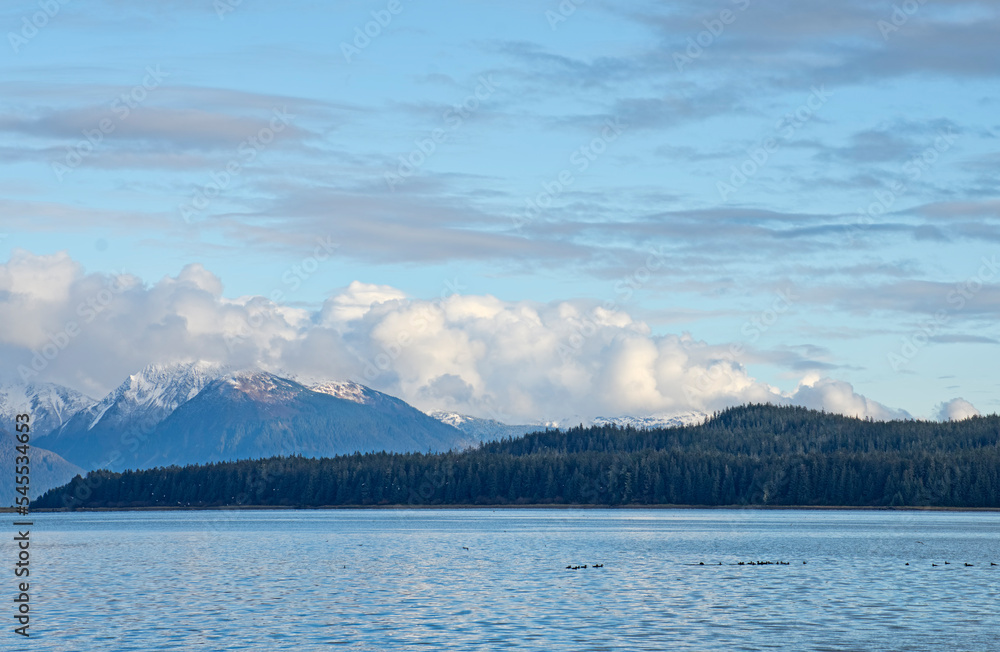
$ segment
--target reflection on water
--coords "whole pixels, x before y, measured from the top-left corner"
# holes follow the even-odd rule
[[[959,513],[714,510],[380,510],[36,514],[32,542],[32,638],[24,650],[279,650],[283,649],[450,650],[1000,650],[998,604],[1000,549],[1000,513]],[[3,635],[3,649],[20,649],[9,628]],[[757,561],[788,561],[788,565],[737,565]],[[13,545],[5,540],[2,558],[12,559]]]

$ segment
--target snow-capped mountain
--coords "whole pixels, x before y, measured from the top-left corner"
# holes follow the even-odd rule
[[[699,412],[688,412],[671,415],[654,415],[641,417],[629,416],[622,416],[610,418],[598,417],[594,419],[594,425],[609,425],[628,426],[638,429],[646,429],[669,428],[703,424],[709,418],[707,414]]]
[[[320,457],[359,452],[378,452],[439,451],[453,448],[464,439],[461,432],[431,418],[400,400],[359,385],[345,394],[348,398],[314,390],[292,380],[257,370],[246,370],[230,373],[209,383],[195,396],[178,407],[151,431],[145,443],[126,453],[119,466],[133,468],[260,458],[284,455]]]
[[[226,373],[226,367],[203,362],[195,362],[170,365],[149,365],[139,372],[130,376],[116,389],[88,412],[93,419],[86,428],[91,429],[99,425],[117,425],[139,419],[145,422],[160,421],[180,405],[192,398],[208,384]]]
[[[129,377],[102,401],[77,413],[47,439],[52,450],[84,468],[122,469],[287,455],[324,456],[374,451],[436,451],[464,447],[468,439],[459,431],[428,416],[398,399],[350,381],[326,381],[311,388],[295,381],[255,369],[236,371],[204,362],[168,366],[152,365]]]
[[[68,460],[88,469],[108,467],[115,468],[116,459],[145,440],[153,429],[179,406],[192,398],[210,382],[227,372],[224,367],[202,362],[168,365],[150,365],[128,378],[101,401],[78,412],[46,438],[45,444]]]
[[[352,381],[326,381],[308,385],[311,390],[320,393],[326,394],[338,398],[362,404],[372,404],[376,399],[375,394],[381,394],[371,389]]]
[[[34,418],[34,433],[45,449],[84,469],[108,468],[112,470],[285,455],[325,456],[386,450],[392,452],[458,450],[486,441],[519,436],[549,428],[565,428],[588,422],[577,417],[530,424],[510,424],[448,412],[425,414],[399,399],[351,381],[298,381],[256,369],[236,371],[219,365],[199,362],[170,365],[150,365],[131,376],[99,402],[57,385],[8,386],[0,390],[0,416],[12,416],[28,409]],[[594,423],[626,425],[642,428],[669,427],[703,422],[705,415],[693,413],[669,416],[598,418]]]
[[[469,446],[482,442],[495,441],[510,437],[515,438],[531,433],[545,430],[547,426],[543,424],[531,424],[515,425],[503,423],[494,419],[479,418],[452,412],[442,411],[432,411],[427,414],[442,422],[458,429],[467,435],[469,440]]]
[[[43,437],[64,424],[77,413],[96,404],[95,400],[70,388],[51,383],[33,383],[25,385],[17,385],[13,384],[0,386],[0,428],[13,431],[14,415],[27,413],[31,415],[32,439]]]
[[[683,413],[672,415],[658,415],[638,417],[632,416],[621,416],[612,418],[598,417],[591,421],[576,416],[530,424],[508,424],[492,419],[481,418],[448,411],[430,411],[429,415],[460,430],[468,435],[472,443],[497,440],[509,437],[517,437],[551,428],[563,429],[583,425],[608,425],[629,426],[640,429],[667,428],[701,424],[706,420],[708,415],[698,412]]]

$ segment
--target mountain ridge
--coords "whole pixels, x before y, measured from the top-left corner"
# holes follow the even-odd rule
[[[350,380],[302,378],[250,368],[243,369],[202,361],[150,365],[132,374],[99,401],[55,384],[0,388],[0,416],[29,404],[36,423],[38,442],[73,465],[89,469],[143,468],[152,464],[186,463],[228,459],[225,455],[271,455],[297,452],[309,455],[338,454],[353,446],[358,450],[425,451],[459,450],[484,443],[577,424],[610,425],[637,428],[677,427],[701,423],[707,416],[700,413],[642,416],[598,417],[590,421],[577,417],[513,425],[496,420],[444,411],[421,412],[404,401]],[[223,410],[239,427],[220,421],[203,402],[181,409],[222,378],[229,384],[214,388],[217,411]],[[327,442],[289,430],[291,422],[296,429],[325,429]],[[316,402],[314,397],[305,398],[304,390],[346,403]],[[266,428],[254,427],[246,421],[251,418],[272,424]],[[197,406],[202,425],[185,416]],[[207,456],[201,460],[192,452],[183,452],[183,443]],[[212,448],[196,437],[215,440]],[[213,423],[210,433],[202,423]],[[350,428],[361,429],[352,436]],[[364,410],[348,407],[347,402]]]
[[[656,429],[605,426],[549,431],[450,453],[375,453],[315,459],[294,456],[116,474],[101,472],[44,495],[38,506],[56,508],[224,507],[238,505],[306,507],[416,505],[590,505],[876,507],[1000,508],[1000,415],[978,416],[961,421],[870,421],[797,407],[751,404],[721,411],[701,425]],[[74,498],[82,484],[96,487],[81,500]]]
[[[39,382],[23,384],[12,383],[0,385],[0,423],[8,424],[13,422],[16,414],[29,413],[32,418],[32,438],[44,437],[62,426],[77,413],[99,402],[94,399],[73,389],[53,383]]]
[[[431,450],[449,450],[460,437],[460,432],[427,416],[400,400],[368,390],[365,403],[316,391],[297,382],[262,371],[243,370],[213,381],[193,398],[172,412],[151,434],[149,439],[156,443],[156,455],[143,462],[143,466],[256,458],[268,453],[317,457],[356,452]],[[183,453],[167,448],[176,432],[183,432]]]
[[[92,401],[62,422],[45,440],[52,451],[83,468],[141,468],[161,464],[204,462],[229,459],[233,456],[265,456],[284,453],[321,455],[374,450],[446,450],[471,445],[469,439],[458,430],[420,412],[402,400],[351,381],[322,381],[308,386],[256,368],[240,369],[202,362],[149,366],[131,375],[99,401]],[[210,388],[213,404],[201,395]]]

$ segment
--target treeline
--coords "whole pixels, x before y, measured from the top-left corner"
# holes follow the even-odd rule
[[[595,427],[543,432],[486,444],[470,451],[435,454],[359,454],[320,459],[288,457],[116,473],[98,471],[49,492],[32,503],[35,508],[115,508],[173,506],[207,507],[236,505],[293,506],[579,504],[594,505],[713,505],[1000,507],[1000,417],[992,416],[945,423],[914,421],[872,422],[793,407],[750,405],[718,412],[705,425],[653,430],[612,427]]]

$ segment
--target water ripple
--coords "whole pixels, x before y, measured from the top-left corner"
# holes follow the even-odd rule
[[[347,511],[38,514],[32,542],[33,638],[27,649],[68,650],[575,650],[995,650],[1000,621],[996,608],[1000,554],[1000,513],[835,512],[726,510],[355,510]],[[749,561],[788,561],[788,565],[737,565]],[[7,542],[1,553],[8,559],[13,550]]]

